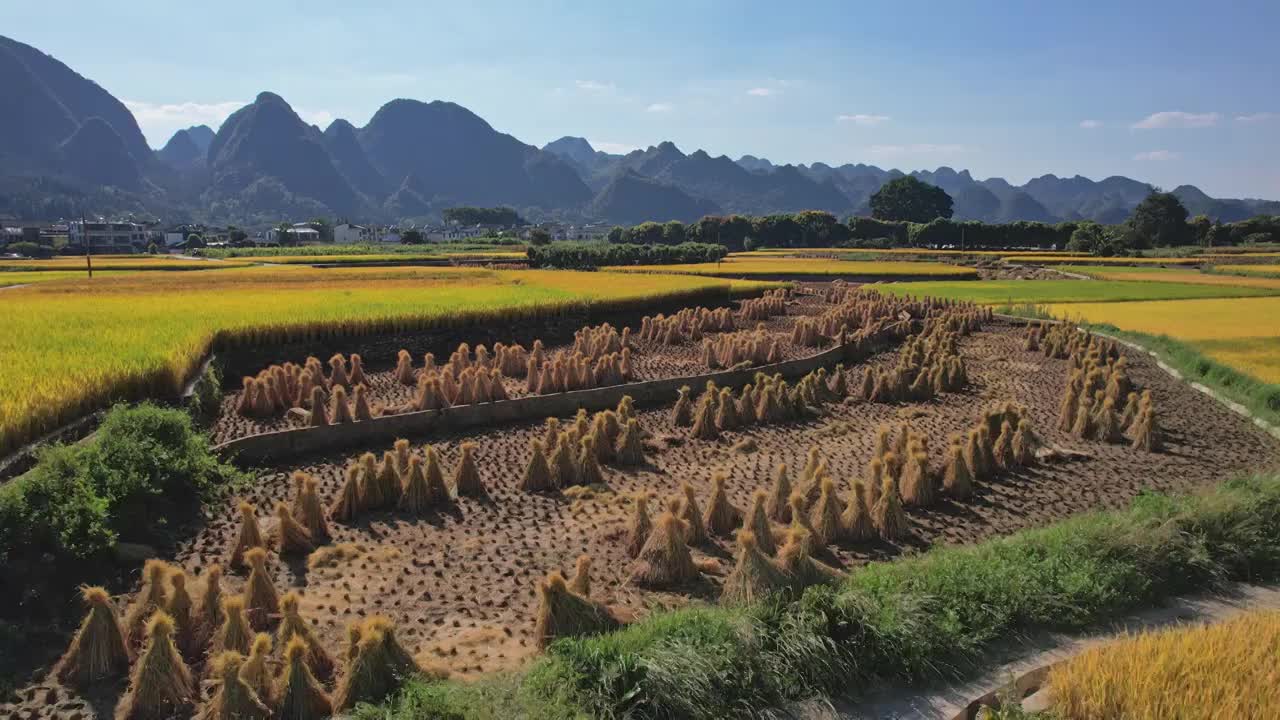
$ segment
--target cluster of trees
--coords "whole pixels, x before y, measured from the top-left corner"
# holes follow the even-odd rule
[[[524,221],[515,209],[506,207],[485,208],[464,206],[446,209],[442,212],[445,223],[456,223],[464,226],[481,225],[495,225],[508,226],[523,225]]]
[[[606,266],[675,264],[715,262],[723,258],[729,251],[725,246],[717,244],[685,242],[673,245],[655,244],[609,243],[605,242],[589,243],[559,242],[546,245],[531,245],[527,251],[530,266],[535,268],[590,269]]]
[[[1280,216],[1259,216],[1238,222],[1225,224],[1214,221],[1202,214],[1188,219],[1188,212],[1177,197],[1170,193],[1154,192],[1139,204],[1126,222],[1110,227],[1091,222],[1080,222],[1066,245],[1067,249],[1101,255],[1125,255],[1135,251],[1164,247],[1192,246],[1213,247],[1280,242]]]

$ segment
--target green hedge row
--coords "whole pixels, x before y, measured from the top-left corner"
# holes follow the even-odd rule
[[[996,642],[1031,630],[1080,628],[1177,594],[1213,588],[1233,580],[1265,581],[1280,577],[1280,477],[1258,477],[1230,482],[1207,494],[1182,497],[1143,495],[1127,511],[1092,514],[972,546],[932,550],[919,557],[869,565],[834,587],[811,587],[798,599],[742,608],[704,607],[657,615],[610,635],[559,641],[523,676],[465,685],[456,683],[412,684],[390,705],[362,710],[363,718],[494,718],[498,717],[711,718],[753,716],[782,703],[819,694],[850,694],[885,680],[915,680],[965,672]]]
[[[530,266],[536,268],[579,269],[591,269],[607,266],[676,264],[714,262],[724,257],[728,251],[725,246],[717,244],[686,242],[674,245],[655,245],[613,244],[605,242],[587,243],[562,242],[539,246],[530,246],[527,251]]]

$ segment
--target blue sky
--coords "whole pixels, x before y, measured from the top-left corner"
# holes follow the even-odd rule
[[[601,150],[622,151],[670,139],[684,149],[739,156],[747,152],[779,162],[864,162],[910,170],[948,165],[1020,183],[1040,174],[1126,175],[1167,187],[1190,182],[1215,196],[1280,198],[1280,55],[1276,51],[1280,1],[1055,2],[753,2],[686,0],[682,2],[378,2],[373,10],[348,1],[175,3],[144,0],[116,2],[45,0],[0,6],[0,32],[53,54],[130,104],[150,142],[159,147],[176,128],[202,122],[214,125],[263,89],[280,93],[305,118],[322,126],[339,116],[362,126],[383,102],[397,97],[455,100],[523,141],[539,145],[563,135],[583,135]]]

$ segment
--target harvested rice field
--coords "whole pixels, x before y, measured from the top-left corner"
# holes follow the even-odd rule
[[[1065,303],[1097,303],[1206,298],[1230,298],[1263,296],[1280,294],[1280,290],[1267,287],[1243,287],[1235,283],[1206,285],[1181,282],[1148,281],[1144,280],[1110,280],[1106,282],[1074,279],[1018,280],[991,280],[978,283],[941,281],[908,282],[888,284],[883,288],[890,293],[953,298],[988,305],[1003,305]]]
[[[1268,277],[1268,273],[1258,273],[1258,277],[1246,277],[1204,272],[1191,268],[1140,267],[1126,267],[1083,265],[1058,266],[1060,270],[1085,275],[1094,279],[1114,281],[1145,281],[1260,288],[1280,291],[1280,270],[1275,273],[1276,277]],[[1220,267],[1216,270],[1230,272]],[[1248,268],[1253,266],[1234,266]]]
[[[1152,358],[1061,328],[1001,321],[976,305],[904,300],[839,285],[739,302],[730,331],[722,314],[688,313],[583,333],[579,345],[550,344],[524,359],[553,385],[574,364],[575,350],[611,378],[626,351],[630,384],[803,358],[836,346],[836,336],[857,352],[849,362],[787,381],[760,376],[746,390],[693,388],[688,398],[559,417],[553,424],[535,420],[374,440],[266,464],[236,502],[212,508],[206,523],[168,558],[201,592],[214,565],[226,570],[217,585],[224,599],[244,592],[254,611],[266,591],[299,593],[283,612],[305,624],[308,640],[344,663],[353,623],[406,666],[461,680],[524,667],[551,638],[616,627],[665,608],[759,597],[772,590],[825,582],[867,563],[940,544],[969,544],[1096,509],[1121,508],[1143,491],[1180,491],[1207,486],[1271,462],[1280,448],[1277,440],[1159,369]],[[438,395],[443,375],[490,377],[501,360],[472,346],[436,351],[433,368],[411,356],[402,368],[365,374],[369,405],[413,404],[424,390],[435,408],[473,404],[463,387]],[[250,398],[231,394],[213,431],[221,440],[313,423],[301,406],[287,423],[279,405],[264,411],[275,419],[247,419],[269,385],[299,390],[313,380],[324,408],[336,408],[337,385],[322,386],[340,364],[349,381],[354,340],[347,355],[327,369],[290,356],[301,367],[255,377]],[[124,685],[101,684],[85,697],[52,681],[20,692],[29,711],[59,703],[108,717]],[[315,660],[312,671],[338,701],[353,697],[349,679]],[[273,671],[304,662],[275,643],[264,660]],[[279,636],[278,613],[251,614],[249,622]],[[528,394],[527,381],[501,372],[510,396]],[[779,491],[779,466],[795,493]],[[142,596],[128,595],[114,601],[122,608]],[[197,653],[192,668],[211,672]]]

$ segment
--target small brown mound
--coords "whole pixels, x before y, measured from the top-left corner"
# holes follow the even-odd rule
[[[80,687],[85,687],[101,679],[128,674],[131,657],[120,621],[105,589],[101,587],[84,587],[81,591],[82,599],[88,611],[66,652],[55,666],[54,676],[62,682]]]
[[[672,588],[696,580],[699,574],[691,555],[686,539],[686,525],[670,512],[664,512],[657,520],[633,566],[630,579],[640,585],[658,588]]]
[[[313,675],[306,659],[312,654],[308,644],[299,636],[294,636],[286,646],[284,656],[285,666],[278,683],[280,690],[277,717],[281,720],[309,720],[330,716],[333,711],[332,702],[322,686]]]
[[[197,690],[190,671],[175,647],[173,639],[174,628],[172,618],[162,611],[156,611],[147,623],[145,648],[133,668],[128,689],[121,699],[116,710],[116,720],[158,720],[177,717],[189,717],[197,697]]]
[[[570,588],[559,571],[552,571],[538,587],[539,603],[537,607],[534,633],[538,647],[544,649],[555,639],[563,637],[574,637],[597,634],[615,629],[621,625],[603,605],[594,602]]]
[[[761,551],[757,544],[756,535],[748,530],[743,530],[738,533],[739,550],[735,566],[724,582],[721,595],[721,602],[725,604],[748,604],[762,600],[771,594],[786,589],[789,584],[787,576],[775,566],[768,556]]]

